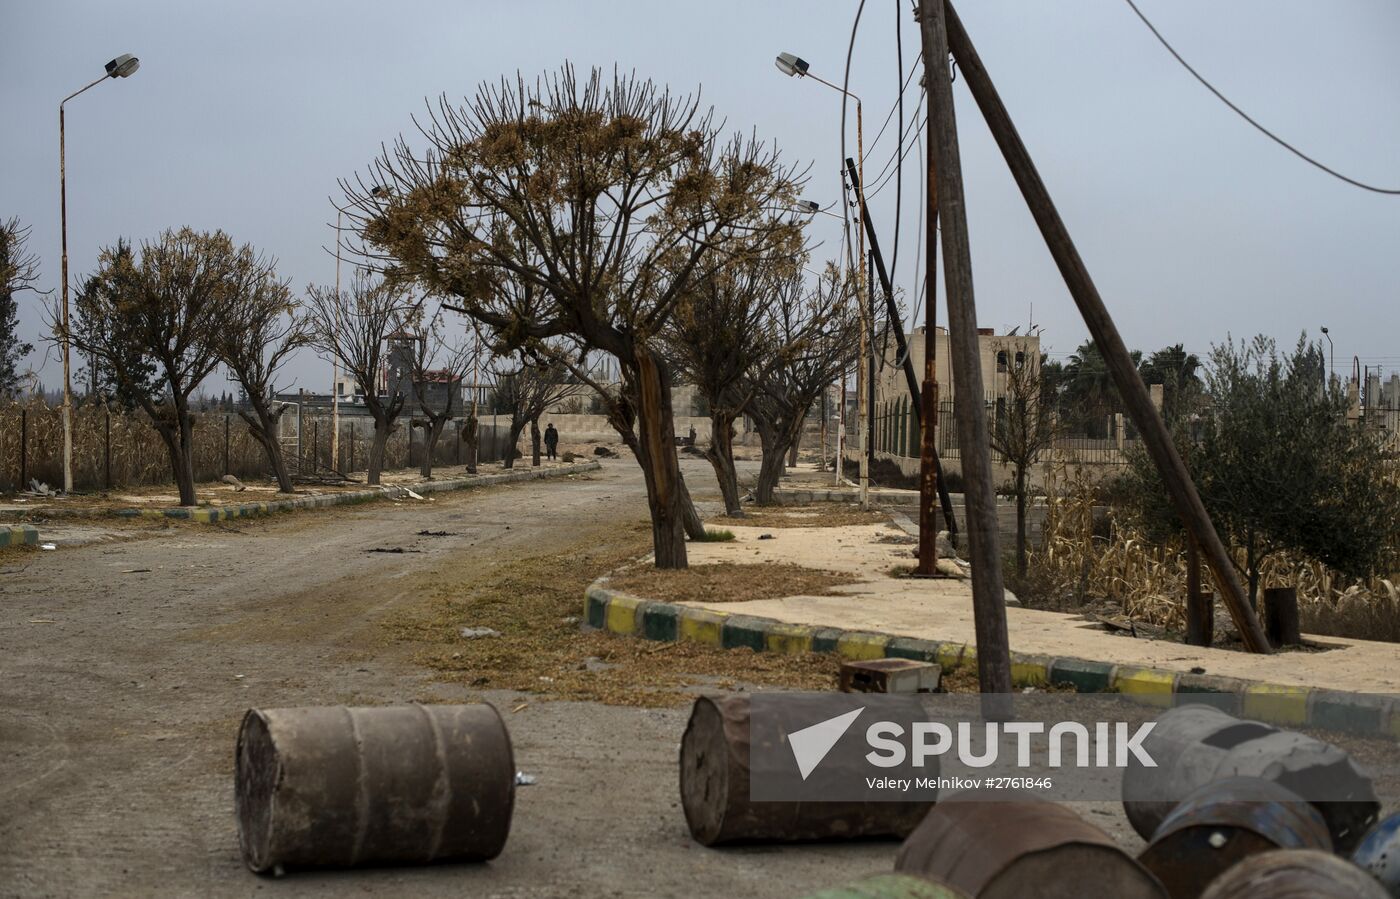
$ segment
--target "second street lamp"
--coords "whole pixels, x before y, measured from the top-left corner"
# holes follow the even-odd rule
[[[73,488],[72,455],[71,346],[69,318],[69,301],[66,206],[65,103],[108,78],[126,78],[138,70],[140,63],[138,58],[129,54],[123,54],[106,63],[104,75],[64,98],[59,106],[60,144],[60,192],[61,214],[62,348],[64,382],[62,408],[63,438],[63,489],[65,494],[71,493]]]
[[[856,264],[858,269],[857,296],[860,323],[859,360],[856,374],[859,465],[859,499],[862,507],[868,506],[869,470],[869,429],[867,425],[864,362],[869,351],[867,335],[871,326],[867,318],[865,240],[863,227],[857,230],[857,251]],[[785,52],[775,58],[776,67],[790,77],[809,78],[840,93],[854,101],[856,106],[858,176],[864,184],[863,161],[863,116],[861,98],[848,90],[811,73],[809,63],[794,54]],[[838,450],[837,471],[838,484],[842,473],[844,460]],[[845,405],[845,384],[843,374],[840,401],[842,411]],[[863,208],[863,204],[858,203],[858,208]]]

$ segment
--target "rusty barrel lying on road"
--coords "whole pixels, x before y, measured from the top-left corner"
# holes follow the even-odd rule
[[[695,703],[680,746],[680,790],[683,809],[692,837],[705,846],[735,842],[787,842],[880,837],[904,838],[932,806],[930,801],[823,802],[777,801],[752,801],[750,794],[751,702],[747,695],[700,696]],[[910,704],[910,722],[919,715],[917,704]],[[931,763],[926,769],[929,777],[937,777],[937,767]]]
[[[1025,793],[1001,791],[994,793],[957,793],[940,801],[903,844],[896,859],[895,871],[925,878],[959,890],[978,899],[1019,899],[1030,895],[1042,899],[1083,899],[1090,896],[1105,899],[1163,899],[1168,895],[1158,880],[1100,829],[1082,819],[1067,806],[1039,799]]]
[[[380,862],[413,863],[453,860],[486,860],[500,854],[508,836],[514,800],[515,770],[510,737],[498,712],[489,704],[432,706],[422,705],[371,708],[321,707],[249,710],[243,719],[236,750],[236,807],[243,858],[254,872],[296,867],[341,867]]]
[[[1139,856],[1139,861],[1162,881],[1173,899],[1194,899],[1221,873],[1247,857],[1275,849],[1304,849],[1331,850],[1331,839],[1321,814],[1310,804],[1277,783],[1254,777],[1234,777],[1206,784],[1187,797],[1164,820],[1149,845]]]
[[[1367,871],[1387,889],[1392,897],[1400,897],[1400,813],[1394,813],[1379,822],[1367,833],[1356,847],[1351,857],[1354,864]]]
[[[1202,895],[1202,899],[1389,899],[1385,889],[1366,873],[1352,864],[1332,854],[1316,850],[1274,850],[1245,859],[1218,877]]]
[[[1379,813],[1379,804],[1370,778],[1358,768],[1346,751],[1301,733],[1281,730],[1259,722],[1238,719],[1212,706],[1191,704],[1172,709],[1159,716],[1151,733],[1142,742],[1143,749],[1156,763],[1156,767],[1147,766],[1133,758],[1124,770],[1122,785],[1123,807],[1130,822],[1141,837],[1149,840],[1178,803],[1201,785],[1232,776],[1252,776],[1274,781],[1312,803],[1323,816],[1337,851],[1350,851]]]

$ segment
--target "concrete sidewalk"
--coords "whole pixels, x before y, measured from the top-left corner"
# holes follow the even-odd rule
[[[656,603],[608,592],[606,578],[592,586],[586,604],[590,622],[614,631],[664,639],[688,639],[780,651],[834,651],[850,657],[925,657],[953,667],[976,659],[970,581],[949,579],[919,580],[891,576],[888,571],[912,565],[911,546],[887,539],[903,533],[894,524],[832,528],[773,528],[732,527],[734,542],[692,544],[689,548],[691,565],[723,561],[749,563],[782,562],[861,575],[862,582],[833,590],[839,594],[718,603]],[[1326,651],[1278,653],[1270,656],[1115,635],[1076,615],[1011,607],[1006,610],[1017,685],[1067,681],[1086,691],[1111,690],[1155,696],[1167,703],[1178,692],[1230,693],[1242,698],[1232,707],[1252,716],[1291,724],[1314,723],[1314,705],[1326,704],[1330,693],[1400,693],[1400,645],[1329,637],[1309,637]],[[1400,728],[1400,713],[1364,727]]]

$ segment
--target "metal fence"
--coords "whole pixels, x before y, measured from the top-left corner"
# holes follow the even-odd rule
[[[73,409],[73,474],[75,491],[96,490],[172,483],[169,451],[143,411],[127,412],[99,403],[78,402]],[[0,493],[21,490],[33,479],[55,486],[62,485],[63,435],[61,409],[37,400],[25,403],[0,402]],[[311,474],[332,468],[348,475],[365,469],[373,433],[372,420],[362,416],[341,416],[338,459],[331,459],[331,416],[320,414],[303,414],[298,435],[297,417],[289,412],[281,420],[283,453],[293,474]],[[237,412],[217,410],[196,413],[193,434],[196,481],[211,481],[229,473],[247,481],[272,478],[265,453]],[[402,416],[386,447],[385,470],[420,466],[424,447],[423,430],[409,427],[408,416]],[[508,432],[506,423],[493,426],[488,415],[479,429],[478,462],[487,463],[503,460]],[[466,461],[458,423],[450,421],[433,453],[435,465],[455,465]]]

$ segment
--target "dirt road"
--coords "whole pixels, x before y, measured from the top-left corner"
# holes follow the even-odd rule
[[[440,495],[433,503],[376,504],[241,523],[136,530],[112,540],[52,551],[0,554],[0,895],[321,896],[355,894],[431,896],[788,896],[890,868],[893,843],[712,851],[691,842],[678,806],[675,759],[685,711],[535,700],[508,718],[519,767],[538,777],[538,785],[520,788],[510,842],[493,863],[255,877],[240,862],[233,812],[232,754],[238,721],[247,707],[462,700],[468,689],[441,681],[413,657],[413,646],[384,640],[379,619],[414,601],[415,574],[435,566],[479,566],[484,578],[502,560],[555,547],[601,546],[646,518],[642,485],[634,462],[621,459],[592,476]],[[687,459],[687,478],[701,499],[714,494],[708,465]],[[518,694],[486,694],[504,709]]]

